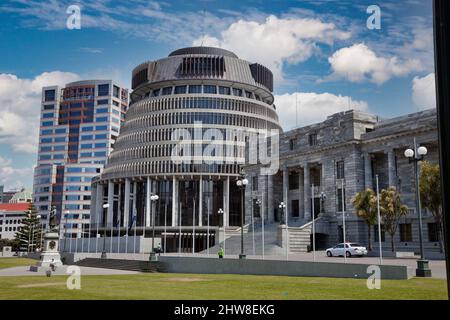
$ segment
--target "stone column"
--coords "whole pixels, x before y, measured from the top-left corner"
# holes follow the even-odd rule
[[[130,199],[130,179],[126,178],[128,179],[125,179],[125,186],[124,205],[124,216],[123,225],[127,228],[128,228],[129,222],[129,217]]]
[[[150,227],[150,215],[151,205],[150,201],[151,191],[151,182],[150,177],[147,177],[146,194],[146,208],[145,219],[144,223],[145,227]]]
[[[397,187],[396,179],[395,164],[395,154],[394,150],[390,150],[387,152],[388,160],[388,174],[389,186],[393,186]]]
[[[282,222],[283,220],[287,226],[288,222],[289,212],[290,207],[288,204],[288,199],[289,199],[288,195],[289,189],[289,171],[288,167],[284,167],[283,170],[283,201],[286,206],[284,210],[286,211],[284,212],[279,212],[284,216],[280,217]]]
[[[122,192],[121,183],[118,183],[119,188],[118,189],[118,195],[117,199],[118,203],[117,210],[117,217],[119,229],[122,226],[123,222],[123,221],[121,218],[122,213],[121,209],[122,197]]]
[[[101,223],[103,223],[102,218],[103,207],[104,187],[102,184],[97,184],[96,195],[95,217],[96,224]]]
[[[96,214],[97,210],[97,184],[93,185],[92,184],[91,194],[91,198],[90,215],[90,225],[94,224],[97,218]],[[61,223],[63,220],[63,212],[61,212],[61,219],[60,217]]]
[[[298,181],[299,189],[299,218],[301,219],[305,219],[304,212],[304,202],[302,199],[304,196],[303,191],[304,193],[304,186],[303,188],[304,178],[303,173],[300,169],[299,174],[299,183]]]
[[[307,162],[304,166],[304,184],[303,182],[304,188],[304,208],[305,212],[304,215],[305,219],[310,220],[312,216],[311,213],[311,193],[310,172],[310,168]]]
[[[172,180],[172,226],[174,227],[178,225],[178,182],[174,176]]]
[[[109,180],[108,183],[108,202],[107,202],[109,205],[107,212],[107,224],[112,224],[113,222],[113,218],[114,200],[114,184],[112,180]]]
[[[371,158],[370,154],[366,152],[365,154],[364,152],[364,162],[365,182],[365,188],[373,188],[372,171],[372,167]]]
[[[199,214],[198,221],[198,226],[202,226],[203,204],[202,206],[203,196],[203,181],[201,176],[200,175],[199,188],[199,201],[198,210]]]

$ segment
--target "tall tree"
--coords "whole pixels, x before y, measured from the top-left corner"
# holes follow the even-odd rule
[[[438,228],[438,234],[441,254],[443,251],[443,236],[442,232],[443,228],[443,219],[442,200],[441,185],[440,172],[440,168],[438,164],[432,164],[428,162],[424,161],[421,165],[421,170],[419,186],[421,204],[423,208],[425,208],[431,212],[437,224]]]
[[[408,211],[408,207],[402,203],[400,193],[392,186],[387,189],[382,189],[380,196],[380,209],[384,224],[385,230],[391,237],[391,248],[393,253],[395,249],[394,237],[398,227],[399,222],[402,217],[407,215]]]
[[[367,189],[356,194],[352,200],[352,204],[356,211],[357,216],[363,219],[366,223],[368,227],[368,250],[372,250],[371,232],[371,228],[377,221],[377,197],[374,192],[371,188],[367,188]]]
[[[25,217],[22,220],[22,225],[16,233],[15,238],[19,243],[19,251],[35,251],[36,249],[41,247],[42,239],[42,235],[40,221],[38,217],[37,211],[33,204],[30,204],[30,206],[26,213]]]

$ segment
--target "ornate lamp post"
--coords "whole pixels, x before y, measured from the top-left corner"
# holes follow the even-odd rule
[[[320,213],[323,213],[324,207],[324,203],[326,199],[326,194],[322,191],[319,196],[320,200]]]
[[[286,245],[286,260],[288,260],[289,244],[288,227],[286,221],[287,221],[287,217],[285,215],[287,214],[286,209],[286,205],[283,201],[279,205],[280,210],[281,208],[281,214],[280,225],[285,225],[285,229]]]
[[[43,231],[43,225],[41,221],[40,222],[41,216],[42,215],[37,215],[36,218],[39,219],[40,227],[39,233],[40,231],[39,240],[39,246],[42,250],[42,243],[43,237],[42,239]],[[36,241],[35,250],[36,252],[37,246],[37,238]]]
[[[264,231],[264,222],[265,224],[264,217],[264,211],[263,213],[261,209],[262,201],[259,199],[257,199],[255,203],[258,207],[259,213],[261,217],[262,227],[262,258],[264,259],[265,244]]]
[[[282,201],[279,205],[279,209],[281,210],[280,225],[285,224],[285,212],[286,204],[283,202]]]
[[[155,194],[150,196],[151,206],[152,227],[152,250],[150,254],[150,259],[151,261],[155,261],[157,260],[156,258],[154,242],[155,238],[155,204],[159,197],[159,196]]]
[[[241,193],[241,252],[239,256],[239,259],[245,259],[246,257],[244,253],[244,233],[243,229],[244,225],[244,216],[245,190],[247,183],[248,185],[248,181],[245,177],[245,173],[241,170],[241,176],[236,182],[237,187],[240,189]]]
[[[219,216],[222,215],[222,222],[224,230],[224,240],[223,242],[224,246],[223,244],[224,254],[225,252],[226,231],[225,218],[224,210],[221,208],[219,208],[218,213]]]
[[[427,148],[423,146],[417,147],[416,141],[414,138],[414,149],[407,149],[404,153],[405,157],[409,159],[409,163],[413,163],[414,165],[416,197],[416,210],[418,214],[419,224],[420,253],[421,257],[417,262],[416,277],[431,277],[431,271],[429,268],[428,260],[425,259],[424,254],[423,236],[422,219],[421,206],[420,201],[419,178],[418,162],[422,161],[427,153]]]

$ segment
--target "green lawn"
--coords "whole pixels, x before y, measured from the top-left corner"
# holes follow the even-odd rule
[[[199,299],[203,300],[218,299],[236,299],[240,300],[257,299],[393,299],[447,299],[446,281],[436,279],[383,280],[381,290],[367,290],[366,281],[359,279],[340,279],[270,276],[228,275],[159,274],[138,274],[136,275],[90,276],[81,276],[81,290],[68,290],[65,285],[67,277],[63,276],[53,276],[48,278],[44,276],[6,277],[0,277],[0,299]]]
[[[36,264],[36,260],[25,258],[18,258],[12,257],[10,258],[0,258],[0,269],[9,268],[19,266],[27,266],[34,265]]]

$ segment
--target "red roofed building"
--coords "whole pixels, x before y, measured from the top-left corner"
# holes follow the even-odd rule
[[[0,239],[14,239],[16,231],[22,226],[22,220],[26,214],[30,207],[30,203],[17,203],[13,204],[7,203],[9,204],[0,204]]]

